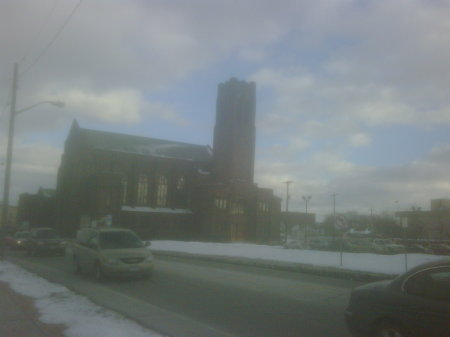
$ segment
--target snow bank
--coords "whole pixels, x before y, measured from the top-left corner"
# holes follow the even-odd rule
[[[39,312],[41,321],[48,324],[64,324],[67,328],[64,332],[65,336],[72,337],[88,337],[97,336],[120,337],[161,337],[161,335],[145,329],[133,322],[116,313],[105,309],[93,303],[85,297],[74,293],[63,286],[55,284],[24,270],[17,266],[8,262],[0,262],[0,280],[8,283],[14,291],[32,298],[35,300],[35,305]]]
[[[340,266],[340,253],[323,251],[290,249],[285,249],[280,246],[273,246],[239,243],[215,243],[195,242],[173,241],[152,241],[149,249],[157,251],[185,253],[218,257],[229,257],[261,260],[275,262],[306,264],[317,266],[333,267],[357,271],[369,272],[387,274],[399,274],[420,264],[438,259],[442,259],[442,256],[429,255],[425,254],[407,254],[407,260],[405,264],[405,254],[389,255],[382,255],[367,253],[343,253],[343,266]]]

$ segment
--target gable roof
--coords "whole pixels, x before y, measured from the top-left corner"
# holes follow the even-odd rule
[[[206,145],[199,145],[158,139],[117,133],[79,128],[78,131],[85,145],[97,149],[119,152],[131,153],[156,157],[174,158],[176,159],[198,161],[207,162],[211,160],[212,156],[212,151],[210,147]]]

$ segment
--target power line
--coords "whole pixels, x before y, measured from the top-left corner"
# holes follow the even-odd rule
[[[79,0],[79,1],[75,7],[74,7],[69,15],[63,24],[58,30],[54,36],[42,51],[34,60],[20,75],[22,75],[32,68],[37,62],[39,62],[42,57],[50,48],[60,35],[63,31],[74,15],[80,6],[83,0]]]
[[[34,36],[29,40],[32,41],[37,41],[42,33],[44,29],[48,24],[56,8],[60,1],[61,0],[55,0],[52,7],[46,17],[42,22],[39,28]],[[21,63],[26,60],[31,53],[32,49],[33,49],[32,44],[31,42],[29,47],[24,54],[24,56],[20,59],[19,63]]]

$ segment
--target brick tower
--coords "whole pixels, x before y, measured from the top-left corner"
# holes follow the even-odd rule
[[[214,131],[213,158],[213,171],[216,182],[234,182],[253,183],[254,173],[255,141],[255,114],[256,108],[255,89],[255,83],[242,81],[233,78],[228,81],[220,84],[219,83],[216,110],[216,123]]]

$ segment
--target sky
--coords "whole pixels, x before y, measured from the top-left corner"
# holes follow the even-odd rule
[[[356,211],[367,214],[408,210],[413,206],[429,209],[430,199],[450,197],[450,1],[446,0],[276,0],[234,0],[147,1],[141,0],[1,0],[0,8],[0,175],[4,176],[4,167],[13,64],[19,63],[18,110],[38,102],[60,100],[66,104],[62,109],[44,104],[18,115],[16,121],[11,199],[14,205],[20,193],[36,193],[39,187],[56,187],[56,175],[70,125],[75,118],[82,127],[212,146],[217,85],[232,77],[256,82],[257,118],[255,181],[260,187],[272,188],[285,207],[286,182],[291,180],[289,210],[304,211],[306,206],[301,196],[312,196],[307,208],[320,218],[333,212],[332,194],[336,194],[336,212]]]

